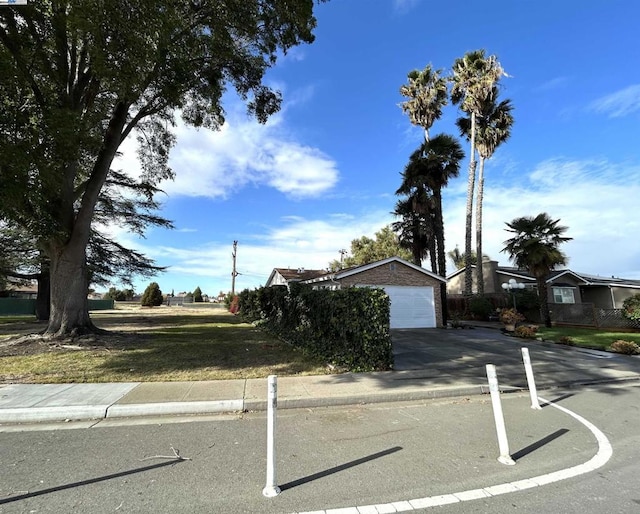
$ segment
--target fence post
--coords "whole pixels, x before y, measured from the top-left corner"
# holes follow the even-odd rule
[[[510,455],[503,413],[501,403],[500,394],[495,365],[491,364],[487,364],[486,369],[493,409],[494,417],[497,433],[500,455],[497,460],[502,463],[508,465],[515,465],[515,462]]]
[[[277,376],[271,374],[268,378],[267,432],[267,472],[266,485],[262,492],[265,497],[275,497],[281,492],[276,481],[275,456],[275,437],[276,419],[277,397]]]

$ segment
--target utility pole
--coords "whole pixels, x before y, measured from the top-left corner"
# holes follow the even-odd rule
[[[344,256],[348,254],[348,251],[345,249],[341,249],[340,251],[339,249],[340,257],[340,267],[342,270],[343,266],[343,260]]]
[[[236,270],[236,266],[237,246],[238,242],[237,240],[233,242],[232,260],[233,258],[233,267],[231,275],[232,275],[232,282],[231,295],[234,296],[235,294],[235,279],[238,274],[239,274]]]

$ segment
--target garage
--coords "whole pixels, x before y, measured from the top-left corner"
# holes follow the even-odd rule
[[[301,282],[317,288],[339,289],[349,287],[372,287],[384,289],[390,299],[390,329],[443,327],[441,290],[446,286],[446,279],[399,257],[389,257],[389,258],[333,272],[325,272]]]
[[[390,299],[390,328],[433,328],[437,326],[435,310],[434,295],[434,289],[430,286],[394,286],[384,285],[383,288]]]

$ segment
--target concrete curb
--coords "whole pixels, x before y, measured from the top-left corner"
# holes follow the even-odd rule
[[[97,406],[75,406],[53,407],[31,407],[0,409],[0,423],[23,423],[46,422],[60,422],[70,420],[88,420],[105,418],[109,405],[99,405]]]
[[[237,400],[200,401],[184,402],[148,403],[140,404],[115,404],[106,409],[106,413],[105,418],[119,418],[139,416],[170,415],[180,415],[201,414],[243,411],[243,399]]]
[[[247,399],[240,398],[231,400],[156,402],[142,403],[114,403],[89,406],[85,405],[4,408],[0,409],[0,424],[76,421],[171,415],[198,415],[254,411],[265,411],[267,407],[267,400],[257,398]],[[461,385],[435,388],[419,388],[401,391],[377,392],[318,397],[278,397],[278,407],[282,409],[313,408],[393,402],[414,401],[485,395],[489,393],[488,385]],[[578,382],[561,382],[550,384],[537,384],[538,391],[558,389],[568,389],[609,384],[621,384],[640,381],[640,376],[630,376]],[[526,387],[505,385],[500,384],[501,393],[514,393],[527,391]]]

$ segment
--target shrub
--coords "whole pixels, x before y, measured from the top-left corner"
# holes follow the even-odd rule
[[[539,310],[540,302],[537,290],[529,289],[524,289],[520,290],[516,290],[512,293],[515,297],[519,309],[524,312],[529,311],[534,311]]]
[[[261,288],[255,291],[242,291],[238,302],[239,314],[245,319],[255,323],[308,354],[334,366],[356,372],[390,369],[394,363],[389,328],[390,301],[385,292],[374,288],[348,288],[340,290],[313,290],[308,286],[293,283],[289,289],[282,287]]]
[[[238,304],[239,306],[239,299],[237,295],[236,295],[232,297],[229,307],[229,312],[233,313],[231,314],[235,314],[237,313],[239,309]]]
[[[472,315],[476,318],[486,320],[489,316],[494,310],[493,304],[486,298],[482,296],[475,296],[470,299],[469,305],[469,309]]]
[[[537,334],[538,327],[534,325],[522,325],[515,328],[514,335],[521,338],[530,339],[535,339]]]
[[[514,324],[520,321],[524,321],[525,317],[521,314],[515,309],[511,308],[502,309],[499,316],[502,323],[507,324]]]
[[[640,321],[640,293],[626,299],[623,303],[623,315],[627,318],[634,321]]]
[[[152,282],[145,290],[142,296],[141,301],[141,305],[150,307],[162,305],[164,299],[161,291],[158,284],[156,282]]]
[[[574,342],[570,336],[561,336],[558,341],[559,344],[562,344],[570,346],[574,346],[575,343]]]
[[[634,342],[630,341],[622,340],[617,340],[612,343],[608,349],[613,352],[618,353],[629,355],[636,355],[640,354],[640,346]]]

